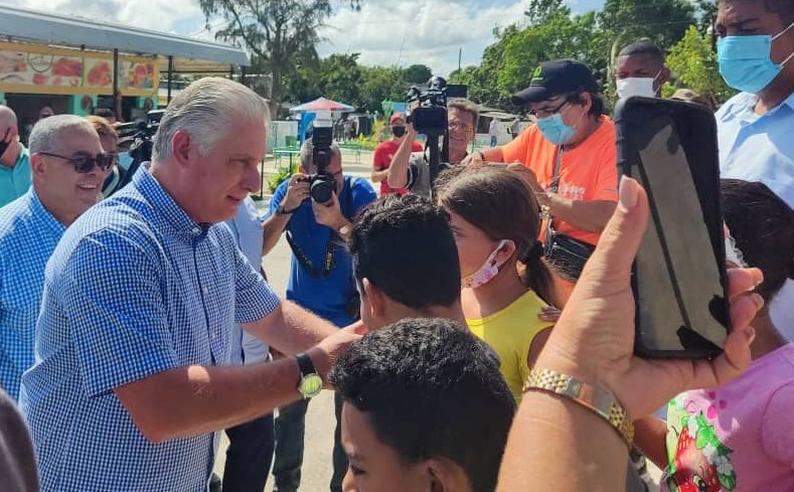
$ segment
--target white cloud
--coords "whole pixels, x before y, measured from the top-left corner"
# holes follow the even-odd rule
[[[478,63],[485,47],[493,41],[493,28],[523,21],[525,2],[510,0],[507,4],[484,6],[479,2],[456,0],[402,0],[387,2],[374,0],[363,2],[361,12],[355,12],[341,7],[329,20],[321,34],[328,40],[319,47],[320,54],[360,52],[360,63],[374,65],[396,65],[405,66],[420,62],[429,66],[438,74],[446,75],[457,67],[459,50],[463,49],[463,66]]]

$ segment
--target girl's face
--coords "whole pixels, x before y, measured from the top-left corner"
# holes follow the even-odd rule
[[[480,269],[499,243],[489,238],[484,232],[473,225],[454,212],[448,211],[450,216],[450,223],[457,247],[461,270],[462,279],[476,272]]]

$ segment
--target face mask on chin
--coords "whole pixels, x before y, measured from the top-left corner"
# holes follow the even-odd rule
[[[495,258],[499,251],[507,244],[507,240],[501,240],[494,250],[486,260],[482,267],[472,274],[467,276],[462,279],[462,288],[468,288],[475,289],[486,284],[498,275],[499,269],[502,265],[496,265]]]

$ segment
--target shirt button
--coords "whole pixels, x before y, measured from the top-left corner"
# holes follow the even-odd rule
[[[202,290],[205,295],[208,294],[208,289],[207,287],[203,287]]]

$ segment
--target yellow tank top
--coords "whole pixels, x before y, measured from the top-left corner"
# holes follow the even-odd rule
[[[552,325],[539,319],[538,315],[546,305],[534,292],[530,290],[505,308],[482,319],[466,319],[467,323],[472,333],[487,343],[499,356],[501,363],[500,370],[517,403],[521,402],[523,385],[529,374],[527,360],[531,344],[538,333]]]

